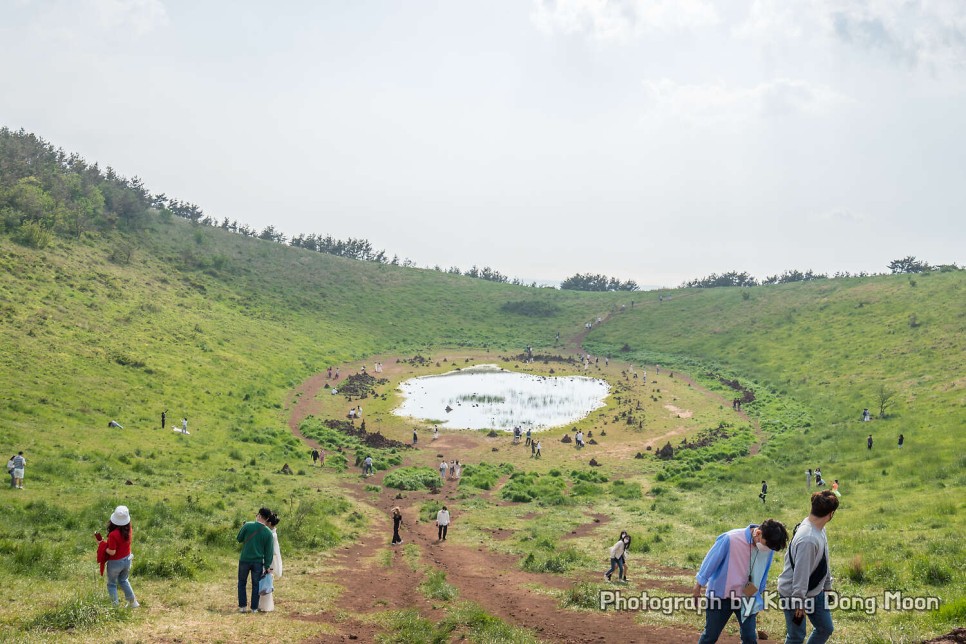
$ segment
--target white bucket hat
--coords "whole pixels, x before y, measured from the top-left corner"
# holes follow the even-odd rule
[[[129,524],[131,519],[129,509],[125,506],[122,505],[117,507],[110,517],[110,522],[117,526],[124,526]]]

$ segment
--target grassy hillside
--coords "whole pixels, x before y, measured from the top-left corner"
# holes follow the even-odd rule
[[[370,264],[296,249],[160,217],[134,236],[110,233],[70,243],[56,238],[46,249],[28,248],[0,236],[0,384],[6,394],[0,412],[0,441],[11,454],[23,449],[28,459],[25,491],[5,490],[10,528],[0,538],[0,558],[15,574],[20,606],[0,619],[0,632],[16,632],[27,621],[37,630],[79,618],[101,598],[101,581],[90,574],[91,533],[102,526],[114,504],[127,503],[138,518],[140,577],[161,582],[218,579],[234,557],[233,531],[261,505],[280,506],[287,515],[303,514],[302,528],[283,537],[291,553],[319,551],[359,532],[366,520],[338,494],[320,487],[319,474],[306,481],[304,447],[288,432],[282,407],[291,388],[325,367],[379,352],[416,353],[432,347],[466,345],[519,352],[527,344],[552,345],[555,331],[576,330],[588,316],[606,313],[608,296],[551,293],[433,272]],[[504,303],[551,298],[560,301],[559,313],[548,318],[501,312]],[[160,413],[167,409],[169,427],[187,415],[191,437],[160,430]],[[78,579],[84,579],[81,607],[75,606]],[[296,476],[278,474],[285,462],[291,462]],[[110,419],[119,421],[124,430],[107,430]]]
[[[14,575],[9,587],[21,599],[0,617],[0,639],[97,638],[117,632],[117,621],[138,619],[176,626],[197,596],[211,597],[205,608],[225,640],[249,634],[252,627],[217,613],[233,604],[234,530],[264,504],[298,521],[282,532],[283,546],[307,573],[305,581],[288,589],[289,601],[317,602],[335,592],[312,576],[324,565],[318,555],[367,533],[374,519],[373,508],[345,494],[339,458],[323,471],[307,467],[304,447],[286,429],[288,396],[300,382],[327,367],[368,357],[471,353],[482,361],[520,352],[527,345],[553,354],[558,330],[565,339],[581,334],[585,321],[614,314],[584,342],[590,351],[644,365],[663,364],[659,385],[635,382],[616,365],[607,374],[647,406],[647,426],[639,433],[610,419],[632,395],[587,419],[587,429],[606,427],[611,438],[600,442],[606,465],[597,478],[583,469],[586,457],[553,449],[538,466],[523,454],[499,456],[519,472],[497,492],[502,500],[525,499],[551,507],[543,516],[527,520],[527,507],[484,502],[464,519],[468,534],[499,524],[519,527],[520,539],[490,545],[531,560],[526,570],[557,566],[541,543],[555,544],[582,519],[572,505],[612,516],[644,532],[637,554],[656,564],[694,569],[714,534],[758,517],[757,483],[763,477],[774,487],[767,510],[794,526],[805,514],[804,469],[815,464],[842,483],[845,504],[830,528],[838,587],[854,593],[877,593],[890,587],[940,596],[948,603],[942,614],[843,615],[859,641],[933,633],[964,621],[963,494],[966,460],[963,447],[964,273],[828,281],[746,289],[686,290],[669,294],[584,293],[524,288],[435,272],[354,261],[252,239],[169,217],[152,216],[138,233],[102,232],[36,249],[0,237],[0,383],[6,395],[0,409],[0,441],[11,454],[23,448],[28,459],[25,491],[5,490],[11,528],[0,535],[0,563]],[[104,609],[102,580],[93,573],[91,536],[118,503],[130,505],[137,522],[137,582],[149,596],[164,597],[163,611],[134,617]],[[729,424],[729,409],[666,373],[681,370],[729,398],[719,378],[737,379],[757,395],[746,408],[760,419],[761,431],[737,422],[728,438],[667,463],[632,458],[639,441],[683,430],[691,438],[711,425]],[[366,404],[370,428],[404,440],[409,426],[390,417],[391,399]],[[480,467],[468,480],[508,478],[485,443],[468,450]],[[897,395],[887,417],[858,423],[862,407],[874,408],[881,385]],[[600,546],[587,540],[564,568],[592,566]],[[319,633],[316,626],[294,619],[284,627],[290,639]],[[191,436],[159,429],[164,408],[172,425],[186,414]],[[667,410],[670,403],[697,412],[693,421]],[[271,638],[278,623],[266,622],[253,631]],[[425,453],[411,465],[431,466],[435,454]],[[211,625],[203,620],[185,627],[198,634]],[[901,454],[893,444],[900,431],[908,441]],[[871,454],[863,442],[870,431],[877,441]],[[327,413],[335,416],[342,401],[329,400]],[[124,430],[106,428],[115,418]],[[288,462],[295,474],[279,473]]]
[[[829,528],[838,588],[850,594],[880,594],[887,589],[940,596],[948,602],[944,619],[961,625],[966,617],[964,554],[961,539],[965,527],[966,447],[963,431],[966,416],[966,273],[951,273],[836,280],[768,287],[682,291],[670,298],[640,306],[592,333],[585,344],[593,351],[617,353],[634,361],[686,371],[719,388],[729,399],[734,393],[719,381],[736,377],[759,397],[744,408],[758,415],[764,430],[772,435],[760,454],[744,459],[738,467],[711,469],[688,478],[690,512],[715,515],[716,497],[738,490],[747,495],[763,478],[769,481],[770,491],[788,495],[779,508],[785,518],[796,523],[806,514],[805,469],[820,466],[827,480],[839,479],[844,503]],[[884,634],[901,639],[911,615],[893,616],[875,616]],[[879,397],[892,396],[883,416],[879,416]],[[865,406],[875,415],[872,422],[859,421]],[[907,441],[901,451],[896,444],[900,432]],[[873,435],[874,449],[867,450],[866,436]]]

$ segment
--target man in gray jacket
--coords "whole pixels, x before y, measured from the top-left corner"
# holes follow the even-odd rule
[[[800,644],[805,641],[806,627],[803,619],[807,616],[814,629],[807,644],[824,644],[830,637],[834,629],[826,595],[831,588],[832,578],[830,571],[828,548],[825,526],[832,519],[840,501],[829,489],[812,494],[810,515],[795,528],[792,540],[785,557],[784,568],[778,579],[778,589],[784,611],[787,631],[785,644]]]

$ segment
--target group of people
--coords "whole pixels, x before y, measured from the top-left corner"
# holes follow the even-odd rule
[[[825,594],[831,590],[828,543],[825,527],[834,516],[839,504],[839,498],[831,490],[815,491],[811,497],[809,515],[793,529],[790,545],[788,531],[783,524],[773,519],[766,519],[761,524],[735,529],[720,535],[706,555],[696,575],[692,596],[699,599],[703,588],[707,603],[705,614],[705,625],[698,644],[713,644],[733,615],[738,621],[742,643],[757,642],[756,616],[764,607],[763,593],[774,554],[785,549],[784,567],[777,581],[777,588],[786,624],[786,644],[800,644],[806,639],[805,617],[814,626],[808,644],[822,644],[828,640],[834,629]]]
[[[586,444],[584,440],[584,435],[582,430],[578,430],[575,434],[574,439],[576,449],[582,449]]]
[[[188,420],[185,415],[181,420],[181,425],[180,429],[182,434],[189,434],[188,429]],[[161,428],[164,429],[166,428],[167,415],[167,410],[163,410],[161,414]],[[123,429],[124,428],[116,423],[116,421],[112,421],[108,424],[110,428],[111,426]]]
[[[271,612],[274,608],[274,582],[282,576],[283,568],[277,533],[277,526],[281,520],[272,510],[263,507],[259,509],[253,520],[245,523],[241,528],[236,538],[237,542],[244,544],[239,557],[237,590],[238,598],[238,609],[239,613],[254,612]],[[251,581],[251,597],[249,605],[247,589],[249,577]]]
[[[347,418],[351,419],[360,418],[362,417],[362,413],[361,404],[355,407],[350,409],[347,414]]]
[[[17,454],[11,457],[7,464],[7,470],[10,477],[10,487],[13,489],[24,489],[23,485],[26,460],[22,450]]]
[[[448,473],[448,478],[451,480],[458,480],[461,476],[463,465],[457,460],[452,461],[452,463],[448,463],[446,460],[442,460],[438,467],[441,479],[446,481]]]
[[[451,516],[445,504],[437,513],[435,523],[437,530],[437,541],[441,542],[446,540],[449,525],[451,524]],[[391,543],[393,546],[402,544],[403,540],[400,535],[399,529],[403,523],[403,518],[400,506],[396,506],[391,509],[390,514],[393,524],[393,533]]]
[[[317,465],[320,467],[324,467],[325,458],[326,454],[324,449],[313,448],[311,452],[311,457],[313,461],[313,465]]]

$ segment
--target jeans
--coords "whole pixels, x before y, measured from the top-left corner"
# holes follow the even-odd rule
[[[238,604],[239,608],[245,608],[247,604],[246,586],[249,575],[251,575],[252,592],[251,607],[253,611],[258,609],[259,598],[258,585],[263,573],[264,567],[262,562],[240,562],[238,568]]]
[[[128,602],[135,602],[135,595],[129,581],[129,577],[131,566],[131,559],[127,557],[119,560],[110,560],[106,562],[106,567],[107,589],[113,604],[118,605],[119,601],[117,589],[120,586]]]
[[[713,608],[709,605],[705,612],[706,616],[706,624],[698,642],[702,644],[712,644],[717,641],[722,631],[733,614],[738,619],[740,627],[740,636],[742,644],[757,644],[756,614],[749,616],[742,622],[740,618],[741,609],[732,608],[730,599],[723,599],[720,607]]]
[[[611,566],[609,570],[606,574],[608,578],[611,576],[615,569],[619,569],[619,578],[624,578],[624,567],[622,559],[618,558],[611,557]]]
[[[438,540],[445,540],[447,535],[448,525],[438,525]]]
[[[812,635],[807,640],[808,644],[824,644],[832,635],[834,628],[830,611],[827,607],[827,595],[823,592],[816,596],[814,609],[812,613],[806,614],[813,627]],[[806,627],[804,618],[799,625],[793,623],[794,610],[784,610],[786,625],[786,633],[785,644],[800,644],[805,641]]]

